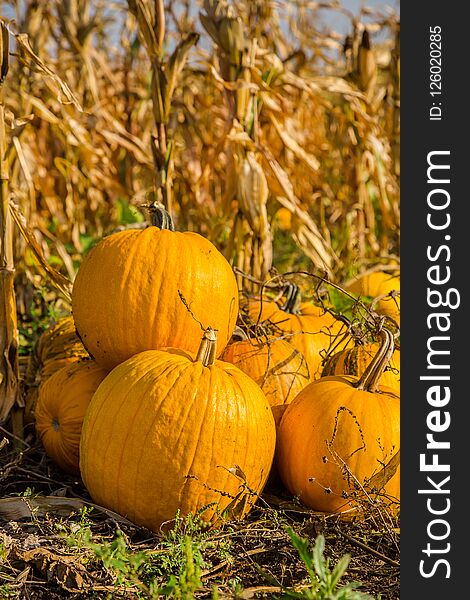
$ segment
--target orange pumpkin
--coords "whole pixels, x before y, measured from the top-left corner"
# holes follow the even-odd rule
[[[334,375],[353,375],[360,377],[366,369],[379,349],[379,344],[374,343],[363,345],[358,345],[353,348],[349,348],[336,353],[329,357],[325,362],[322,373],[322,377]],[[400,351],[395,349],[388,365],[385,369],[380,378],[380,384],[392,388],[399,394],[400,392]]]
[[[233,342],[227,346],[222,356],[222,360],[232,363],[253,379],[261,388],[265,394],[271,406],[277,426],[282,414],[280,407],[291,402],[294,398],[311,380],[305,359],[300,352],[288,342],[282,339],[271,338],[265,342],[247,339]]]
[[[376,384],[393,350],[393,337],[388,331],[382,331],[382,347],[361,378],[346,375],[325,377],[311,383],[287,406],[278,430],[277,464],[282,481],[293,495],[298,496],[305,505],[316,510],[328,512],[341,512],[356,508],[358,499],[365,488],[373,496],[373,487],[378,487],[390,503],[399,499],[399,474],[397,466],[400,444],[400,397],[394,390]]]
[[[301,303],[297,286],[292,286],[293,291],[282,306],[273,301],[267,301],[251,300],[248,305],[248,314],[255,323],[268,321],[281,332],[287,335],[288,340],[306,359],[311,378],[316,379],[320,377],[323,354],[334,348],[339,350],[351,343],[351,339],[347,333],[347,328],[344,324],[322,308],[309,303]]]
[[[63,367],[89,357],[88,353],[76,334],[74,322],[72,316],[66,316],[58,319],[56,323],[49,326],[39,337],[29,357],[25,379],[26,392],[25,405],[25,424],[32,423],[35,419],[35,409],[37,401],[39,386],[47,380],[50,376]]]
[[[94,393],[108,372],[93,361],[89,360],[81,362],[74,363],[61,368],[52,375],[40,386],[36,408],[36,430],[47,454],[51,458],[65,471],[75,474],[79,474],[79,445],[83,421],[86,410]]]
[[[156,531],[173,520],[178,510],[182,516],[201,511],[201,518],[211,524],[218,522],[225,510],[228,518],[241,518],[248,513],[267,480],[274,454],[276,433],[271,409],[263,392],[253,380],[232,364],[216,360],[216,333],[209,329],[205,334],[196,357],[176,348],[165,351],[151,350],[137,354],[114,369],[102,383],[93,397],[86,415],[80,448],[80,467],[83,480],[94,501],[123,515],[140,525]]]
[[[292,212],[284,207],[280,207],[277,211],[274,216],[274,224],[279,230],[284,231],[290,231],[292,228]]]
[[[399,275],[381,271],[377,271],[358,276],[345,286],[346,290],[354,294],[361,296],[367,296],[373,298],[377,298],[395,291],[400,292],[400,279]],[[392,318],[399,324],[400,322],[400,295],[384,297],[378,300],[374,308],[380,314],[386,315]]]
[[[200,322],[217,330],[219,337],[219,354],[223,351],[234,329],[238,313],[238,289],[234,274],[228,262],[212,243],[197,233],[189,232],[174,232],[167,213],[156,206],[152,215],[154,225],[142,230],[127,230],[110,235],[99,242],[84,259],[77,273],[72,292],[72,308],[77,330],[85,346],[96,361],[106,368],[110,369],[137,353],[146,350],[173,346],[196,353],[200,340]]]

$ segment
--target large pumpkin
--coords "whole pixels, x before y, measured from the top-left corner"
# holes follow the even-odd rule
[[[222,360],[232,363],[253,379],[261,388],[265,394],[272,408],[276,426],[280,421],[282,411],[281,407],[293,400],[296,396],[311,380],[307,364],[302,354],[287,341],[279,338],[271,338],[263,342],[252,339],[234,341],[227,346],[222,356]]]
[[[257,384],[235,366],[215,359],[215,333],[209,329],[205,334],[196,358],[180,350],[157,351],[152,350],[137,354],[114,369],[96,391],[86,415],[80,449],[80,467],[83,480],[94,501],[123,515],[140,525],[157,532],[164,523],[173,520],[178,510],[182,516],[201,511],[201,518],[213,524],[225,510],[229,517],[240,518],[247,514],[267,480],[273,458],[276,437],[274,419],[267,399]]]
[[[347,332],[347,327],[331,314],[322,308],[311,303],[300,302],[298,286],[291,286],[286,300],[283,305],[270,301],[251,300],[248,305],[248,313],[251,319],[258,324],[268,320],[278,331],[285,333],[290,344],[299,350],[306,360],[309,368],[311,378],[316,379],[320,377],[324,353],[342,349],[352,342]]]
[[[36,430],[47,453],[63,470],[79,475],[79,445],[83,421],[86,410],[94,393],[108,372],[93,361],[88,360],[64,366],[54,373],[40,386],[36,408]]]
[[[370,344],[360,345],[337,352],[328,358],[323,366],[322,377],[334,375],[354,375],[360,378],[366,369],[379,349],[379,343],[368,343]],[[395,349],[388,365],[385,369],[380,378],[380,384],[392,388],[399,394],[400,392],[400,351]]]
[[[304,504],[316,510],[330,512],[342,512],[357,506],[357,499],[365,490],[373,496],[373,488],[378,488],[388,502],[399,498],[399,473],[397,467],[400,444],[400,396],[390,388],[376,384],[393,348],[393,336],[388,332],[383,332],[384,343],[361,378],[350,376],[331,376],[322,378],[310,384],[287,406],[278,431],[277,465],[283,482],[292,494],[299,497]]]
[[[235,276],[228,262],[212,243],[197,233],[173,231],[171,222],[163,209],[155,208],[152,217],[155,224],[143,230],[126,230],[106,237],[85,257],[77,273],[72,292],[72,308],[77,330],[84,344],[96,361],[107,368],[112,368],[138,352],[172,346],[196,353],[200,340],[201,324],[218,330],[219,350],[221,354],[232,334],[238,314],[238,291]]]
[[[366,273],[355,278],[345,286],[346,290],[354,294],[361,296],[367,296],[373,298],[377,298],[389,294],[394,291],[400,292],[400,279],[399,275],[381,271],[376,272]],[[379,299],[376,304],[375,309],[379,314],[387,315],[393,319],[399,324],[400,322],[400,295],[390,296]]]
[[[89,357],[88,353],[76,334],[74,321],[72,316],[65,316],[58,319],[55,323],[50,325],[39,337],[29,357],[25,379],[26,394],[25,403],[25,424],[34,422],[35,417],[34,413],[37,401],[39,386],[47,380],[50,376],[63,367]]]

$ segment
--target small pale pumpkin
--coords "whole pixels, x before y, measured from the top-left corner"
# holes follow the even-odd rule
[[[205,334],[196,358],[181,350],[171,349],[166,351],[152,350],[137,354],[114,369],[102,383],[93,397],[86,415],[80,447],[80,467],[83,480],[94,501],[126,516],[137,524],[156,531],[174,518],[178,510],[182,516],[200,511],[202,519],[213,525],[226,510],[229,518],[241,518],[248,513],[267,480],[275,449],[275,424],[269,404],[263,392],[253,380],[232,364],[216,360],[216,333],[209,329]]]
[[[67,365],[54,373],[40,386],[36,408],[36,430],[48,456],[64,470],[74,474],[79,474],[79,445],[83,421],[86,410],[94,393],[108,372],[93,361],[88,360]]]
[[[399,395],[390,388],[376,385],[379,377],[393,350],[393,336],[384,329],[382,346],[360,379],[353,376],[333,376],[325,377],[311,383],[287,406],[278,430],[277,464],[282,481],[293,495],[297,495],[305,505],[315,510],[330,512],[342,512],[357,507],[357,500],[365,488],[372,495],[374,486],[387,497],[391,505],[399,499],[400,404]]]
[[[168,215],[161,207],[154,207],[152,214],[152,225],[142,230],[128,230],[115,233],[101,240],[84,259],[78,270],[72,293],[72,310],[77,330],[85,346],[96,361],[109,370],[139,352],[173,346],[196,353],[200,341],[200,322],[217,330],[219,338],[219,354],[223,351],[234,329],[238,313],[238,290],[235,276],[228,262],[211,242],[197,233],[189,232],[175,232]]]

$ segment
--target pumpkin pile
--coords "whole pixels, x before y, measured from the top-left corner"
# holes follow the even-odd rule
[[[169,527],[178,512],[181,516],[197,513],[211,527],[225,519],[240,519],[249,513],[271,474],[277,473],[288,490],[313,509],[338,512],[354,504],[355,493],[349,481],[377,483],[376,470],[398,447],[399,391],[377,384],[393,354],[393,336],[384,329],[382,344],[355,348],[344,324],[322,308],[300,301],[298,286],[289,286],[283,302],[250,300],[246,309],[253,323],[269,323],[271,333],[251,338],[236,339],[234,332],[239,314],[239,295],[234,273],[226,259],[211,242],[195,232],[176,232],[167,211],[155,204],[150,206],[151,225],[143,230],[122,230],[101,240],[82,261],[74,283],[72,297],[73,334],[87,360],[79,353],[70,361],[64,347],[62,363],[41,382],[36,409],[36,429],[47,453],[62,469],[80,475],[94,501],[155,532]],[[398,496],[395,472],[379,488]],[[323,357],[334,348],[337,352],[322,369]],[[399,374],[397,358],[390,371]]]
[[[243,518],[250,510],[267,481],[273,459],[276,439],[275,424],[269,401],[257,383],[236,366],[216,359],[222,354],[234,330],[238,314],[238,287],[229,263],[210,241],[193,232],[176,232],[166,210],[154,205],[151,210],[152,224],[144,230],[124,230],[102,239],[82,261],[72,291],[73,320],[78,334],[93,361],[60,370],[45,384],[38,402],[36,427],[48,454],[65,470],[79,471],[93,500],[156,532],[167,525],[178,514],[197,513],[211,525],[224,518]],[[64,393],[68,384],[74,391]]]

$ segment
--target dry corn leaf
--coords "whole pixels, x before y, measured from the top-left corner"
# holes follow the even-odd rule
[[[73,104],[80,112],[84,112],[78,100],[75,95],[70,89],[67,83],[52,70],[34,51],[31,45],[27,34],[16,34],[15,38],[19,48],[23,53],[27,57],[33,62],[36,68],[54,82],[58,90],[57,99],[61,104],[66,103],[63,99],[64,95],[68,103]]]
[[[65,296],[68,301],[71,301],[71,296],[72,282],[50,265],[45,257],[41,248],[36,239],[33,231],[28,226],[25,218],[18,207],[14,202],[10,202],[9,207],[13,218],[22,235],[32,251],[39,264],[44,270],[49,277],[54,286]]]
[[[181,73],[184,69],[189,52],[194,45],[198,42],[200,36],[196,33],[192,32],[185,37],[176,47],[169,59],[165,67],[165,73],[167,80],[167,86],[165,92],[165,116],[168,120],[172,98]]]
[[[22,407],[23,401],[18,394],[18,377],[17,358],[18,350],[16,309],[14,289],[14,271],[4,267],[0,267],[0,314],[2,321],[0,328],[0,347],[2,351],[0,358],[0,424],[4,423],[8,417],[12,408],[17,404]]]
[[[43,573],[47,581],[54,581],[67,591],[72,592],[83,590],[89,577],[86,567],[80,562],[82,557],[75,555],[70,555],[60,554],[53,552],[47,548],[35,548],[30,550],[22,551],[15,547],[9,550],[9,559],[13,561],[19,561],[29,564],[33,564],[36,570]]]
[[[51,513],[60,517],[68,517],[72,514],[79,514],[82,509],[86,507],[91,508],[117,522],[133,526],[132,522],[110,510],[95,504],[76,498],[71,498],[52,496],[37,496],[33,498],[12,497],[4,498],[0,498],[0,518],[6,521],[17,521],[21,519],[30,519],[35,517],[43,517]]]
[[[128,0],[128,5],[130,10],[137,20],[139,25],[139,34],[141,35],[150,57],[158,58],[161,50],[161,46],[160,42],[162,38],[162,32],[157,33],[155,9],[155,5],[151,2],[143,0]]]
[[[31,95],[29,95],[28,100],[32,105],[38,112],[38,116],[42,119],[50,123],[51,124],[56,125],[60,123],[60,119],[50,111],[48,107],[44,103],[41,99]]]
[[[220,84],[220,87],[225,89],[229,91],[233,91],[246,90],[255,93],[260,89],[257,84],[250,81],[246,81],[241,79],[234,81],[227,81],[220,75],[212,64],[207,64],[208,68],[215,81]]]
[[[270,114],[269,116],[270,120],[279,136],[287,148],[292,151],[295,156],[306,164],[312,171],[316,171],[320,168],[320,164],[317,158],[305,151],[291,135],[281,125],[274,115]]]
[[[378,472],[368,480],[367,489],[372,490],[374,489],[378,491],[383,490],[388,482],[395,474],[400,465],[400,450],[398,450],[387,463],[383,465],[379,472]]]
[[[266,178],[263,169],[256,159],[254,152],[247,152],[246,156],[241,159],[238,166],[238,176],[237,180],[238,188],[238,192],[237,196],[240,209],[248,221],[250,227],[254,233],[262,238],[266,237],[266,231],[269,232],[269,228],[266,205],[269,192]]]
[[[331,276],[333,262],[336,257],[329,243],[324,239],[315,223],[306,211],[302,210],[299,205],[299,201],[294,192],[292,184],[287,174],[284,170],[274,158],[269,150],[264,146],[259,149],[265,157],[278,183],[287,196],[278,195],[278,201],[296,215],[297,219],[296,232],[292,235],[302,249],[312,260],[316,266],[324,270]]]
[[[102,129],[101,134],[108,142],[113,142],[117,145],[127,149],[135,158],[139,162],[153,167],[153,162],[151,158],[150,150],[146,151],[141,148],[140,141],[138,144],[133,140],[128,139],[117,133]]]

